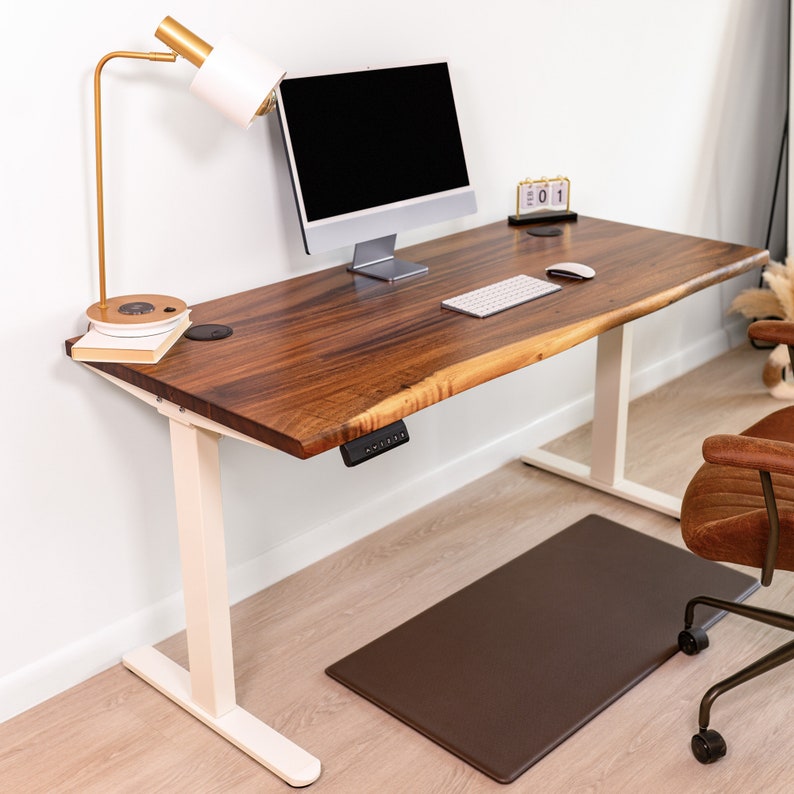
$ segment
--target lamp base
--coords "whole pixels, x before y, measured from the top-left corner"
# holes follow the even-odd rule
[[[100,306],[100,302],[95,303],[86,310],[86,314],[96,330],[109,336],[124,337],[142,337],[166,332],[177,326],[187,312],[187,305],[180,299],[166,295],[149,294],[120,296],[108,299],[105,306]]]

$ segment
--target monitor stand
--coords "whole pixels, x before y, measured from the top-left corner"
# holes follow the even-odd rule
[[[352,264],[348,266],[348,271],[387,281],[393,281],[412,276],[426,273],[429,270],[426,266],[394,258],[396,234],[356,244]]]

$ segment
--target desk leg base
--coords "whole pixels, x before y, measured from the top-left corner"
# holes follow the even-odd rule
[[[291,785],[297,787],[307,786],[318,779],[321,769],[320,761],[267,725],[238,706],[218,717],[214,717],[195,703],[191,699],[190,676],[189,672],[149,645],[132,651],[124,655],[123,662],[126,667],[209,727]]]
[[[676,518],[680,518],[681,499],[631,481],[623,479],[611,483],[593,478],[589,467],[567,458],[541,449],[535,449],[520,457],[523,462],[601,491]]]

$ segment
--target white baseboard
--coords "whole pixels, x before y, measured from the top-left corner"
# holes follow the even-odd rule
[[[390,523],[486,474],[518,456],[527,446],[539,446],[589,421],[592,415],[592,394],[532,422],[431,472],[427,472],[377,500],[364,503],[344,515],[308,531],[229,571],[230,601],[236,603]],[[128,618],[108,626],[0,679],[0,723],[120,662],[122,654],[131,648],[158,642],[184,628],[184,619],[181,593],[176,593]],[[743,338],[742,331],[725,328],[689,348],[647,368],[635,367],[631,389],[632,397],[639,396],[685,373],[724,352]]]
[[[101,631],[82,638],[31,664],[0,678],[0,723],[119,663],[123,652],[137,646],[162,640],[184,628],[184,617],[181,591],[135,614],[107,626]]]

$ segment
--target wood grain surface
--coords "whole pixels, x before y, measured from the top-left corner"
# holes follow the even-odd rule
[[[183,338],[158,365],[93,364],[118,378],[297,457],[309,458],[473,387],[556,354],[616,326],[648,314],[704,288],[766,263],[767,253],[759,249],[582,217],[564,225],[561,237],[532,237],[525,229],[498,222],[401,250],[400,257],[429,265],[429,274],[389,284],[351,273],[340,266],[192,306],[192,322],[230,324],[235,334],[223,340],[202,343]],[[483,320],[440,308],[443,299],[521,273],[545,278],[544,267],[562,261],[579,261],[594,267],[598,275],[589,281],[560,280],[562,291]]]

